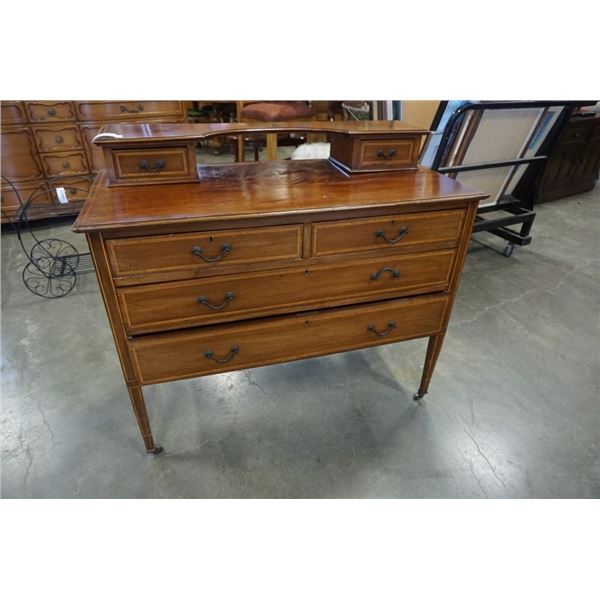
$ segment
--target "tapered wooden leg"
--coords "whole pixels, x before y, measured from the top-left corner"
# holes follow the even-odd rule
[[[427,392],[430,381],[439,355],[442,347],[445,334],[443,331],[442,333],[432,336],[429,339],[421,381],[418,392],[412,397],[416,401],[422,399]]]
[[[149,422],[142,390],[140,386],[128,386],[128,389],[135,415],[140,429],[147,453],[156,454],[162,452],[163,448],[155,445],[155,444]]]

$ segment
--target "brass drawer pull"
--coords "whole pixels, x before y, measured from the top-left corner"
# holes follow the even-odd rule
[[[388,327],[386,330],[382,332],[378,332],[373,324],[368,324],[367,329],[369,331],[376,334],[377,336],[382,337],[386,336],[393,331],[396,327],[396,322],[394,321],[389,321],[388,323]]]
[[[225,358],[221,359],[215,357],[213,351],[209,350],[204,353],[205,358],[212,360],[220,364],[228,363],[235,355],[239,353],[239,348],[237,345],[233,345],[230,350],[229,354]]]
[[[150,166],[148,161],[144,159],[139,162],[139,165],[142,170],[150,171],[154,172],[159,171],[165,168],[166,164],[165,160],[159,159],[155,161],[155,166],[153,167]]]
[[[223,259],[227,253],[231,251],[231,244],[226,243],[221,246],[221,252],[216,256],[212,258],[208,257],[203,254],[202,248],[198,246],[194,246],[191,251],[195,256],[198,256],[207,262],[217,262]]]
[[[391,149],[386,152],[384,149],[381,149],[377,151],[377,157],[386,160],[392,160],[397,155],[397,151],[395,149]]]
[[[385,266],[380,269],[380,270],[376,272],[371,274],[371,279],[377,281],[375,280],[380,280],[383,274],[388,271],[392,274],[394,278],[399,278],[401,275],[400,271],[387,266]]]
[[[55,142],[58,144],[62,144],[63,142],[63,137],[59,135],[58,134],[55,138]]]
[[[121,113],[136,113],[143,112],[144,109],[142,104],[138,104],[135,109],[130,109],[126,106],[124,105],[120,105],[120,109]]]
[[[206,306],[212,310],[219,311],[224,309],[235,297],[233,292],[230,291],[225,294],[225,299],[222,304],[218,305],[211,304],[208,300],[206,296],[202,295],[197,298],[198,303]]]
[[[400,227],[399,233],[397,237],[393,239],[388,238],[384,230],[380,228],[375,231],[375,237],[382,238],[387,242],[391,244],[396,243],[406,236],[408,233],[408,227]]]

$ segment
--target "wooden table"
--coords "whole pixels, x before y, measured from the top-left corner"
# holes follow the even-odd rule
[[[188,125],[184,128],[148,129],[146,138],[134,127],[106,128],[123,137],[102,140],[109,171],[100,174],[73,229],[87,235],[127,386],[147,451],[154,454],[162,450],[154,442],[141,390],[146,385],[300,359],[429,336],[425,365],[416,400],[426,393],[446,331],[478,202],[486,196],[429,170],[416,167],[416,155],[408,165],[401,148],[419,143],[423,131],[381,123],[379,129],[371,124],[337,124],[337,151],[331,160],[275,161],[214,166],[189,166],[186,144],[209,135],[223,135],[221,126],[215,134],[209,125]],[[324,131],[316,123],[313,131]]]

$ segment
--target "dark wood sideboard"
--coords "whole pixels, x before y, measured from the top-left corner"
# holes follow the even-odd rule
[[[184,103],[180,101],[5,101],[1,101],[1,174],[11,181],[24,202],[36,190],[49,190],[37,196],[27,216],[32,219],[78,214],[96,173],[104,168],[102,150],[90,142],[101,127],[108,122],[182,122],[186,118]],[[15,217],[19,203],[14,189],[2,179],[1,192],[2,222],[7,221]],[[61,204],[55,188],[63,188],[65,202]]]
[[[125,125],[104,127],[97,142],[105,154],[106,170],[100,173],[73,228],[87,235],[127,387],[147,452],[158,453],[148,419],[142,389],[146,385],[330,354],[428,336],[429,342],[417,400],[426,393],[444,339],[478,203],[487,196],[416,164],[423,130],[393,122],[301,122],[252,127],[242,124],[184,125]],[[206,166],[196,164],[192,148],[197,141],[214,135],[275,130],[325,132],[333,138],[331,160],[277,161]]]
[[[600,168],[600,115],[583,116],[575,113],[569,119],[554,146],[537,184],[535,203],[553,200],[588,191],[594,188],[599,176]]]

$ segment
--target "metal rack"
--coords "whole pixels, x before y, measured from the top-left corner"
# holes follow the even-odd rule
[[[80,252],[70,243],[59,238],[39,238],[32,227],[29,217],[30,212],[35,208],[35,201],[47,195],[57,194],[51,180],[45,182],[31,192],[28,198],[24,201],[13,183],[2,175],[2,180],[10,187],[17,197],[19,205],[13,215],[8,215],[3,208],[2,213],[16,233],[20,245],[28,261],[23,268],[22,273],[23,283],[30,292],[43,298],[57,298],[64,297],[72,291],[79,275],[94,270],[90,252]],[[69,184],[69,188],[86,191],[84,188],[78,188],[76,184]],[[28,236],[33,243],[28,247],[25,240]],[[77,175],[77,180],[81,181],[82,177]]]
[[[512,255],[515,245],[522,246],[529,244],[532,240],[531,231],[535,216],[533,209],[531,188],[537,180],[536,175],[545,163],[552,148],[565,125],[572,109],[590,103],[586,101],[503,101],[499,102],[467,102],[460,106],[450,117],[445,127],[431,165],[432,169],[454,178],[461,172],[512,167],[508,182],[514,177],[520,178],[510,193],[502,193],[493,205],[479,207],[472,233],[486,231],[508,241],[502,252],[507,257]],[[511,159],[463,164],[461,157],[453,164],[449,164],[453,150],[468,125],[467,117],[474,114],[482,116],[485,111],[495,111],[517,109],[534,109],[541,108],[541,113],[527,143],[517,157]],[[544,132],[544,117],[551,107],[560,111],[534,155],[525,156],[533,140]],[[442,102],[432,124],[432,130],[437,128],[446,109],[448,102]],[[524,165],[526,170],[517,175]]]

